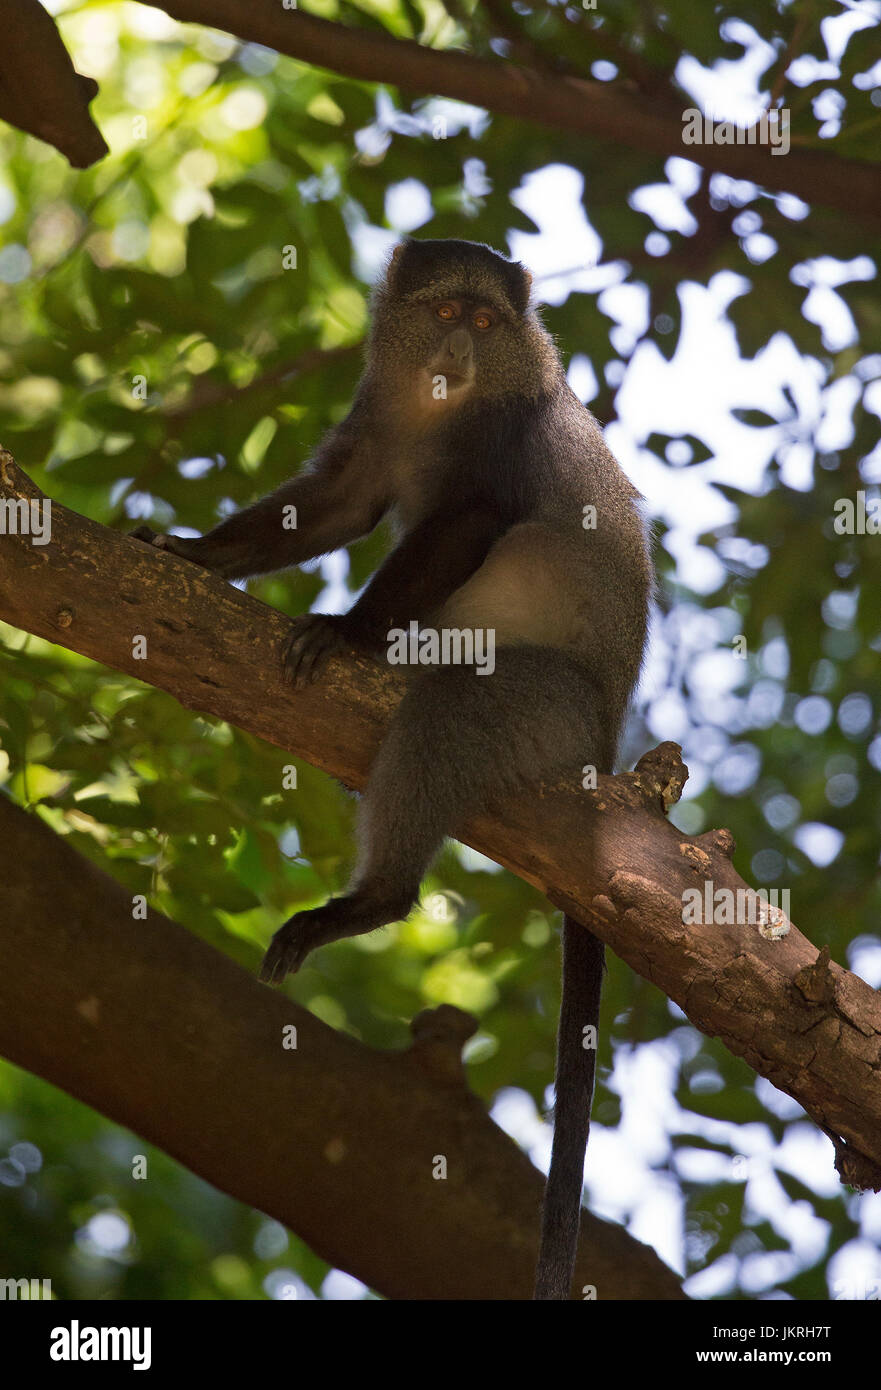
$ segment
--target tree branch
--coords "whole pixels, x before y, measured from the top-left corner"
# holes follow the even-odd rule
[[[94,80],[76,73],[53,21],[38,0],[0,0],[0,31],[3,41],[0,47],[0,118],[28,133],[55,146],[76,169],[86,167],[107,155],[108,147],[89,112],[89,104],[99,89]]]
[[[681,95],[673,86],[663,87],[644,71],[643,91],[630,91],[620,83],[606,84],[564,73],[488,59],[457,50],[440,50],[371,30],[355,28],[282,7],[276,0],[155,0],[159,7],[181,23],[201,23],[348,77],[390,84],[416,94],[444,96],[524,120],[666,157],[679,155],[704,167],[877,222],[881,220],[881,180],[872,176],[878,164],[841,158],[817,151],[791,149],[786,157],[774,157],[768,145],[683,145]],[[108,149],[87,108],[97,85],[75,73],[54,25],[37,0],[0,0],[0,22],[7,39],[5,58],[0,53],[0,117],[56,146],[75,167],[85,167],[103,156]],[[606,37],[597,33],[598,48]]]
[[[465,829],[467,841],[534,885],[609,944],[628,964],[674,999],[694,1023],[800,1102],[835,1143],[837,1169],[854,1186],[881,1188],[881,998],[865,982],[823,957],[792,924],[781,939],[768,939],[763,921],[690,926],[683,923],[683,906],[694,889],[752,894],[729,862],[734,843],[724,830],[690,838],[668,823],[662,811],[677,799],[687,775],[675,745],[667,744],[641,760],[635,773],[601,779],[597,793],[586,793],[574,784],[542,788],[536,796],[506,803],[499,819],[478,818]],[[182,704],[230,721],[309,760],[351,786],[360,787],[403,683],[363,657],[333,661],[321,685],[293,692],[280,679],[280,654],[289,620],[203,570],[53,505],[51,544],[37,547],[26,534],[8,534],[0,544],[0,618],[171,692]],[[0,496],[40,499],[38,491],[4,450],[0,455]],[[148,659],[137,660],[132,647],[136,636],[147,636]]]
[[[271,1215],[301,1235],[318,1254],[393,1299],[513,1299],[530,1297],[543,1181],[525,1154],[493,1123],[466,1085],[459,1049],[476,1024],[448,1005],[421,1015],[413,1023],[414,1043],[406,1053],[379,1053],[332,1029],[279,992],[269,990],[219,953],[156,911],[134,922],[130,895],[43,824],[0,794],[0,840],[4,847],[3,924],[0,933],[0,1052],[162,1148],[222,1191]],[[577,1284],[594,1284],[602,1299],[675,1299],[683,1297],[676,1278],[652,1251],[619,1228],[584,1212]],[[435,1154],[447,1159],[447,1180],[433,1178]],[[285,1030],[296,1029],[296,1047],[285,1046]]]
[[[875,163],[850,160],[819,152],[792,149],[786,156],[774,156],[767,145],[684,145],[682,138],[683,94],[671,87],[663,103],[656,91],[650,97],[614,84],[532,69],[455,50],[439,50],[370,30],[351,27],[283,7],[275,0],[149,0],[178,21],[204,24],[345,76],[392,85],[413,93],[448,97],[519,119],[669,157],[679,155],[704,167],[775,190],[791,192],[808,201],[881,222],[881,184]]]
[[[165,419],[176,423],[202,411],[242,400],[247,395],[288,383],[305,374],[356,358],[364,352],[364,339],[355,343],[327,349],[316,348],[305,350],[296,360],[283,362],[261,373],[243,385],[225,384],[202,378],[196,378],[184,400],[179,404],[163,408],[162,413]]]

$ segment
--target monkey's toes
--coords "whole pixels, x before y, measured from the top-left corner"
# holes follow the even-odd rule
[[[136,528],[129,533],[131,537],[160,548],[164,548],[167,538],[163,533],[157,533],[145,524]]]
[[[330,657],[344,646],[344,639],[331,616],[309,614],[295,620],[283,648],[283,673],[285,681],[300,690],[313,681],[320,675]]]
[[[320,926],[319,915],[322,909],[313,909],[293,916],[275,933],[264,957],[259,973],[260,981],[270,984],[280,984],[288,973],[297,973],[306,957],[317,944]]]

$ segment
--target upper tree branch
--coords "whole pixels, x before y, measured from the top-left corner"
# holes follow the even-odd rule
[[[709,169],[754,182],[769,189],[792,192],[805,200],[881,221],[881,182],[876,164],[849,160],[819,152],[792,150],[785,156],[773,156],[768,146],[707,146],[683,144],[681,112],[684,96],[671,87],[663,103],[656,92],[650,97],[611,84],[519,66],[454,50],[439,50],[370,30],[353,28],[283,7],[277,0],[149,0],[179,21],[205,24],[345,76],[389,84],[414,93],[447,97],[560,130],[597,138],[666,157],[678,155]]]
[[[686,774],[674,745],[664,745],[632,774],[601,779],[598,793],[587,794],[577,785],[543,788],[540,795],[507,803],[499,820],[477,819],[466,829],[466,840],[540,889],[609,944],[626,962],[675,1000],[694,1023],[799,1101],[835,1142],[839,1172],[857,1185],[881,1186],[881,998],[866,983],[834,963],[818,959],[817,949],[793,926],[782,940],[767,940],[755,924],[686,926],[681,919],[685,892],[696,887],[748,891],[729,860],[733,847],[725,831],[689,838],[664,819],[663,808],[677,798]],[[0,618],[171,692],[185,706],[211,713],[304,757],[352,786],[360,787],[402,685],[374,663],[357,659],[335,662],[320,685],[295,693],[280,680],[280,654],[288,619],[204,571],[53,505],[51,544],[37,547],[15,533],[0,539]],[[0,496],[39,495],[8,454],[0,454]],[[134,659],[133,638],[147,636],[148,660]]]
[[[99,90],[94,80],[76,73],[53,21],[38,0],[0,0],[0,118],[53,145],[77,168],[86,167],[104,156],[109,149],[89,112],[89,103]]]
[[[280,0],[156,0],[157,5],[178,21],[204,24],[345,76],[394,85],[413,93],[448,97],[531,122],[667,157],[678,154],[704,167],[875,221],[881,220],[881,187],[876,164],[845,159],[822,152],[793,150],[776,158],[767,146],[682,145],[681,93],[646,74],[640,92],[538,67],[520,66],[455,50],[439,50],[388,35],[331,22],[281,5]],[[0,55],[0,117],[56,146],[77,168],[96,162],[108,149],[87,110],[97,86],[75,73],[54,25],[37,0],[0,0],[0,25],[6,44]],[[598,33],[598,51],[606,38]]]

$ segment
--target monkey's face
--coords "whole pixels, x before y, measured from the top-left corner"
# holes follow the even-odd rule
[[[449,410],[470,401],[520,393],[535,388],[545,333],[529,307],[530,276],[523,267],[476,243],[456,241],[410,241],[396,248],[375,299],[372,351],[382,379],[395,382],[394,401],[397,410],[422,425],[442,421]]]
[[[383,334],[384,357],[392,350],[396,358],[396,377],[400,385],[400,405],[425,423],[440,422],[446,413],[470,400],[499,394],[500,390],[511,389],[511,350],[518,331],[510,311],[488,299],[452,293],[448,290],[423,299],[419,293],[411,299],[399,299],[393,308],[397,331],[394,344]],[[501,370],[507,361],[508,371]]]
[[[496,307],[461,298],[448,298],[424,305],[414,306],[423,323],[426,358],[420,377],[420,395],[426,393],[426,406],[459,403],[471,395],[478,382],[480,364],[485,363],[491,351],[490,339],[500,323],[502,316]]]
[[[423,424],[441,423],[446,415],[467,403],[518,393],[524,389],[526,377],[536,378],[535,324],[515,312],[501,295],[482,294],[462,293],[462,286],[446,285],[393,301],[394,338],[383,332],[383,355],[395,354],[394,378],[399,384],[399,406]]]

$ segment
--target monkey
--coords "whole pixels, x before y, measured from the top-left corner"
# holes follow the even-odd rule
[[[389,513],[397,524],[398,542],[346,614],[307,614],[293,620],[282,654],[283,678],[299,690],[321,677],[331,656],[348,651],[384,656],[393,633],[405,629],[492,633],[495,666],[491,673],[467,664],[414,665],[371,768],[359,809],[357,866],[346,894],[292,916],[273,936],[261,969],[262,980],[277,984],[317,947],[404,919],[417,900],[421,880],[444,839],[502,799],[591,766],[612,773],[621,730],[643,660],[653,579],[649,539],[637,492],[606,446],[599,425],[568,385],[562,360],[534,305],[529,271],[485,245],[465,240],[406,239],[396,247],[373,293],[365,368],[348,416],[323,438],[307,468],[265,498],[224,520],[201,538],[181,538],[140,528],[133,534],[231,580],[275,571],[332,551],[369,532]],[[562,997],[557,1049],[555,1131],[544,1201],[534,1298],[569,1299],[575,1260],[595,1073],[595,1049],[585,1047],[584,1029],[598,1023],[604,945],[580,923],[564,915]]]

